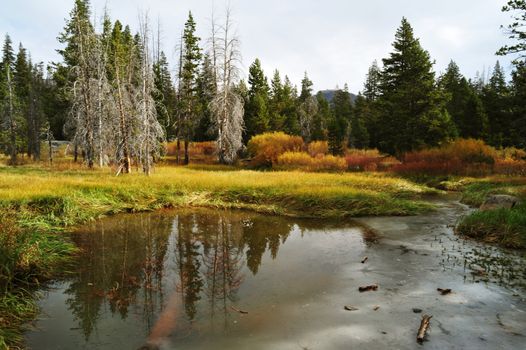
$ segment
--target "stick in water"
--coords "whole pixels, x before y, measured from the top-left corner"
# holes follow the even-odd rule
[[[243,310],[238,309],[233,306],[230,306],[230,307],[232,310],[242,314],[248,314],[248,312]]]
[[[424,315],[423,315],[419,329],[417,335],[417,342],[421,344],[425,340],[427,332],[430,326],[430,319],[434,316]]]

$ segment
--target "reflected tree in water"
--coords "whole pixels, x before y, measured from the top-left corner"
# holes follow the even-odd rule
[[[100,222],[87,229],[88,232],[76,234],[73,238],[81,251],[78,261],[77,273],[73,276],[66,292],[68,296],[66,302],[84,334],[87,341],[90,337],[102,312],[102,307],[107,303],[111,313],[118,313],[124,320],[127,316],[130,304],[137,302],[137,295],[140,290],[144,291],[143,301],[145,308],[144,314],[149,324],[153,322],[156,312],[162,306],[162,300],[154,300],[157,296],[151,292],[162,285],[163,270],[169,235],[169,222],[146,215],[139,215],[130,220],[126,217],[116,218]]]
[[[289,221],[282,218],[274,217],[264,217],[258,216],[257,218],[245,223],[245,228],[243,231],[243,242],[247,247],[246,255],[247,259],[247,266],[254,275],[257,274],[262,261],[263,254],[269,249],[273,260],[277,257],[280,244],[285,242],[293,226]]]
[[[226,327],[230,303],[237,302],[236,293],[242,282],[244,277],[241,272],[243,265],[243,247],[241,240],[243,227],[240,221],[235,219],[231,220],[230,215],[218,215],[209,220],[212,224],[212,228],[208,225],[201,227],[202,232],[205,233],[203,261],[206,268],[204,272],[206,283],[206,294],[208,301],[210,317],[212,325],[217,311],[224,317]],[[209,232],[208,236],[205,232]]]
[[[177,215],[149,214],[109,218],[92,225],[73,237],[81,250],[76,273],[71,278],[67,292],[67,304],[87,341],[96,328],[98,321],[111,315],[119,315],[119,319],[127,319],[130,312],[136,315],[150,341],[157,341],[172,334],[180,324],[186,323],[190,330],[199,330],[194,325],[199,319],[209,318],[211,327],[223,322],[225,328],[230,314],[247,305],[239,305],[238,294],[245,279],[245,266],[253,275],[257,274],[267,249],[271,258],[276,260],[280,247],[294,230],[302,231],[317,226],[315,222],[297,220],[294,224],[290,219],[242,212],[199,210],[181,210]]]
[[[194,320],[197,311],[196,304],[201,298],[200,294],[203,287],[203,281],[200,273],[201,261],[201,244],[198,237],[194,233],[194,221],[191,215],[180,216],[176,218],[177,238],[176,247],[176,260],[179,273],[179,282],[177,286],[177,291],[181,293],[187,317],[190,321]]]

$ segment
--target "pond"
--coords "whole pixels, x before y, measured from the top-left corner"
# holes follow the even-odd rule
[[[526,303],[524,299],[524,256],[455,238],[450,227],[466,209],[455,202],[445,202],[437,212],[417,217],[373,218],[337,222],[295,219],[260,215],[248,212],[197,209],[123,215],[103,219],[78,230],[73,236],[81,251],[71,274],[42,291],[41,314],[33,329],[26,334],[26,343],[33,349],[345,349],[420,348],[415,339],[421,316],[417,309],[434,316],[426,347],[436,349],[451,348],[521,348],[526,322]],[[378,290],[360,293],[358,287],[378,283]],[[451,288],[453,292],[442,297],[436,288]],[[356,311],[345,310],[344,306],[352,306]]]

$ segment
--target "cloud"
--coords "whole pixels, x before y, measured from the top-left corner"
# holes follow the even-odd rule
[[[272,0],[258,1],[232,0],[234,16],[241,38],[245,72],[256,57],[260,58],[267,75],[271,76],[274,69],[279,69],[282,75],[288,75],[293,82],[299,85],[305,70],[314,82],[316,89],[330,88],[348,83],[352,91],[361,90],[367,69],[373,60],[380,60],[389,54],[396,29],[403,15],[408,18],[423,46],[436,61],[435,71],[442,71],[451,59],[457,61],[466,76],[471,77],[485,66],[492,66],[498,58],[493,53],[507,41],[499,26],[510,22],[509,15],[499,12],[505,0],[401,0],[397,1],[371,0],[363,2],[343,0],[310,1],[300,0]],[[21,41],[31,52],[35,61],[49,61],[61,59],[54,50],[60,47],[56,39],[73,5],[73,0],[34,0],[12,1],[3,0],[0,16],[0,33],[9,32],[15,42]],[[106,3],[113,19],[118,19],[137,29],[138,10],[148,10],[153,23],[160,19],[163,30],[162,35],[164,48],[172,63],[177,61],[176,49],[181,31],[190,9],[197,22],[198,35],[206,39],[209,35],[209,22],[214,2],[216,14],[221,14],[225,2],[221,0],[90,0],[95,13],[100,16]],[[510,67],[508,58],[500,58],[506,68]]]

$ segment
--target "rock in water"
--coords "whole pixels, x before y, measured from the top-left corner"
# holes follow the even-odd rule
[[[509,195],[491,195],[486,198],[485,202],[481,205],[480,210],[484,211],[489,210],[499,209],[501,208],[510,209],[521,203],[517,197]]]

